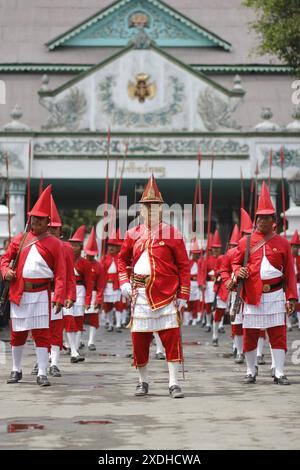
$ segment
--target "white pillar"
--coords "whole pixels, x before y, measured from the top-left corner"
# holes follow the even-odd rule
[[[25,224],[25,204],[26,184],[26,180],[11,180],[9,183],[10,207],[11,212],[15,214],[11,221],[11,227],[12,235],[15,235],[24,230]]]

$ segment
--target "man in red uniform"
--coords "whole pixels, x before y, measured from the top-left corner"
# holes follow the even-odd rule
[[[67,309],[71,308],[76,300],[76,282],[74,270],[74,254],[71,245],[61,239],[62,235],[62,223],[56,206],[53,198],[51,195],[51,220],[49,224],[49,232],[58,239],[60,240],[66,265],[66,298],[63,306]],[[57,314],[51,313],[50,327],[51,347],[50,357],[51,361],[50,366],[50,375],[56,377],[60,377],[61,373],[58,367],[60,352],[63,346],[63,332],[64,326],[63,313],[63,309]]]
[[[158,332],[165,349],[169,373],[169,393],[172,398],[180,398],[184,396],[178,382],[178,366],[182,359],[182,346],[180,337],[179,318],[189,298],[190,284],[190,275],[189,262],[184,242],[180,233],[172,226],[165,224],[162,220],[162,208],[163,200],[153,176],[151,176],[140,201],[141,205],[141,213],[144,223],[134,227],[127,232],[119,255],[119,275],[122,293],[131,297],[131,325],[134,361],[133,365],[138,369],[139,377],[139,382],[136,389],[136,396],[142,396],[148,394],[148,372],[147,365],[149,358],[149,349],[153,336],[153,332]],[[131,284],[129,279],[127,270],[127,266],[132,266],[133,271]]]
[[[247,241],[245,237],[240,240],[234,260],[234,268],[235,276],[244,280],[242,292],[242,298],[244,302],[243,320],[244,344],[244,349],[247,365],[247,374],[245,380],[246,385],[255,383],[256,379],[255,367],[257,351],[257,344],[261,329],[266,329],[272,349],[275,368],[274,382],[283,385],[289,385],[289,382],[283,371],[287,347],[286,336],[285,315],[293,313],[297,299],[297,289],[293,261],[288,241],[274,232],[273,227],[275,220],[275,211],[265,182],[263,182],[262,189],[256,214],[256,228],[250,239],[250,253],[247,267],[242,266],[246,251]]]
[[[116,332],[121,333],[122,314],[124,307],[123,303],[121,300],[121,293],[118,272],[118,254],[120,250],[121,244],[119,237],[117,233],[113,233],[107,242],[107,252],[101,259],[100,263],[102,267],[104,276],[103,282],[104,286],[103,299],[103,309],[108,321],[108,332],[112,332],[114,327],[113,315],[115,310],[116,320]]]
[[[84,361],[84,357],[79,354],[79,350],[84,321],[84,314],[85,310],[89,309],[91,302],[93,283],[92,275],[89,262],[80,256],[83,248],[85,232],[85,226],[81,225],[69,240],[74,253],[74,271],[76,279],[76,301],[72,307],[64,310],[64,323],[66,334],[71,350],[71,363],[76,363]]]
[[[54,315],[58,315],[62,308],[65,298],[65,262],[60,241],[48,232],[48,225],[51,213],[51,186],[48,186],[41,195],[30,213],[30,230],[26,235],[25,241],[22,247],[16,270],[11,269],[10,264],[17,256],[24,234],[20,234],[13,239],[7,250],[1,259],[1,269],[3,277],[10,282],[9,296],[11,304],[11,340],[13,363],[12,371],[7,384],[18,383],[22,378],[22,355],[29,331],[31,331],[35,344],[38,368],[37,383],[42,386],[50,386],[47,376],[48,352],[50,345],[49,320],[51,311],[51,280],[55,284],[53,300]]]
[[[90,235],[84,250],[87,259],[90,264],[91,271],[93,280],[93,287],[92,298],[90,308],[85,311],[85,320],[89,326],[89,331],[88,348],[91,352],[96,350],[95,342],[96,332],[99,327],[99,310],[101,307],[103,296],[104,284],[103,286],[104,275],[103,268],[100,264],[95,258],[98,254],[98,246],[96,238],[94,226],[92,228]]]
[[[184,325],[188,325],[191,317],[192,321],[192,325],[196,326],[198,321],[199,323],[201,318],[200,299],[200,290],[198,284],[198,280],[199,262],[201,251],[198,245],[197,239],[195,238],[192,243],[190,265],[190,295],[187,307],[184,313]]]
[[[213,346],[218,347],[218,334],[220,330],[219,328],[220,324],[224,317],[226,306],[227,308],[228,292],[222,280],[220,272],[222,261],[224,257],[221,252],[222,245],[218,230],[216,230],[213,237],[212,246],[212,250],[213,256],[217,258],[214,270],[215,281],[213,289],[214,294],[214,298],[216,298],[216,305],[215,310],[213,313],[213,333],[212,342]]]
[[[296,276],[297,282],[298,299],[300,299],[300,257],[299,253],[300,241],[299,235],[297,230],[295,230],[295,231],[292,238],[290,242],[291,246],[291,249],[294,262],[294,268]],[[296,306],[297,315],[298,321],[298,328],[300,332],[300,303],[298,302]]]

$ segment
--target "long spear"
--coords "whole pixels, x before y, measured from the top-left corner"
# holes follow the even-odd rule
[[[249,214],[252,219],[252,209],[253,203],[254,187],[254,179],[252,178],[251,177],[250,193],[249,210]]]
[[[10,202],[10,198],[9,179],[9,164],[8,155],[6,152],[5,159],[6,163],[7,181],[7,198],[8,216],[8,225],[9,239],[9,243],[11,240],[11,221]]]
[[[115,205],[116,212],[119,206],[119,200],[122,182],[125,166],[126,158],[127,160],[128,148],[128,142],[126,142],[125,145],[125,150],[124,152],[122,166],[119,180],[116,197],[115,204]]]
[[[43,174],[41,171],[41,174],[39,186],[39,196],[42,194],[43,190]]]
[[[283,169],[285,160],[282,146],[281,146],[280,150],[280,154],[281,174],[281,181],[282,199],[283,219],[283,223],[284,233],[285,239],[286,237],[286,206],[285,195],[284,176]]]
[[[271,185],[271,181],[272,167],[273,157],[272,152],[272,148],[270,149],[269,158],[269,172],[268,187],[270,193]]]
[[[27,188],[27,214],[30,210],[31,206],[31,152],[31,140],[29,143],[29,162],[28,169]]]
[[[109,179],[109,169],[110,149],[110,143],[111,137],[110,132],[110,128],[108,128],[107,141],[107,145],[106,166],[106,178],[105,187],[104,208],[103,229],[102,248],[102,252],[103,256],[105,254],[106,242],[105,231],[104,222],[107,210],[108,200]]]
[[[244,188],[243,175],[242,168],[240,168],[240,174],[241,190],[241,208],[245,209],[244,208]]]
[[[207,241],[206,258],[206,262],[208,259],[209,245],[210,237],[211,225],[212,207],[212,203],[213,183],[213,174],[214,160],[214,156],[212,156],[211,159],[211,174],[210,179],[209,198],[208,217],[207,236]]]
[[[255,178],[254,198],[254,215],[255,215],[257,210],[258,194],[258,173],[259,175],[258,161],[256,161]]]
[[[198,165],[198,170],[195,188],[194,195],[193,209],[192,216],[192,230],[193,232],[195,227],[196,213],[196,208],[200,193],[199,194],[200,175],[200,170],[201,158],[200,149],[199,149],[197,157]]]

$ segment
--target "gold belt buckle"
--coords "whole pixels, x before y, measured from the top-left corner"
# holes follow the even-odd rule
[[[263,292],[266,293],[270,292],[271,288],[271,285],[269,284],[264,284],[263,287]]]
[[[26,290],[32,290],[33,288],[33,283],[31,282],[25,282],[24,286]]]

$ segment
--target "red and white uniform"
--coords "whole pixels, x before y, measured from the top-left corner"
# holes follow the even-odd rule
[[[64,307],[64,311],[65,323],[66,331],[70,331],[69,325],[70,319],[69,321],[68,317],[73,317],[76,323],[77,327],[76,331],[82,331],[83,329],[84,314],[85,310],[85,305],[90,305],[92,297],[93,283],[92,275],[89,263],[87,260],[81,257],[77,257],[79,258],[75,259],[74,270],[76,281],[76,301],[72,307],[68,309]],[[75,331],[71,327],[71,331]]]
[[[61,247],[61,242],[51,235],[47,234],[39,239],[31,232],[29,232],[20,255],[16,273],[16,278],[11,281],[10,286],[9,297],[11,304],[11,326],[13,332],[25,332],[29,330],[44,329],[48,329],[51,309],[51,282],[53,279],[55,284],[53,301],[63,304],[65,297],[65,262]],[[23,234],[20,234],[13,239],[8,249],[1,258],[1,270],[4,278],[9,268],[10,261],[16,257]],[[24,291],[25,283],[31,283],[33,287]]]
[[[93,286],[91,302],[90,308],[87,310],[85,310],[85,319],[88,321],[89,325],[93,326],[97,329],[99,326],[99,309],[95,309],[95,305],[102,303],[103,298],[104,284],[103,279],[104,281],[104,270],[102,265],[98,261],[94,260],[93,261],[89,261],[92,279]]]
[[[118,255],[105,254],[100,261],[101,267],[102,267],[104,288],[103,295],[103,308],[105,312],[109,312],[114,306],[116,310],[122,312],[123,306],[121,300],[121,293],[119,280],[118,273]]]
[[[166,351],[167,361],[181,361],[181,353],[180,338],[175,301],[177,297],[187,301],[190,294],[190,266],[184,242],[180,233],[173,227],[161,222],[156,231],[150,231],[146,225],[138,225],[127,232],[119,255],[119,276],[121,285],[129,282],[127,267],[132,266],[134,276],[147,276],[146,286],[133,289],[132,335],[134,354],[134,366],[141,367],[148,363],[149,345],[152,339],[152,332],[158,331]]]

